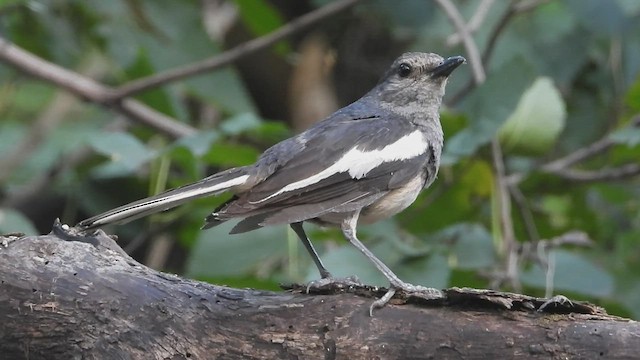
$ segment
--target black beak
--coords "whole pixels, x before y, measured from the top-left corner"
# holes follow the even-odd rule
[[[447,77],[461,64],[466,62],[465,58],[461,56],[454,56],[448,58],[442,62],[439,66],[432,70],[432,77]]]

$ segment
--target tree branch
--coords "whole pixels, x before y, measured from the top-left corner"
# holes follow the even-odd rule
[[[124,253],[111,238],[100,232],[88,242],[62,240],[53,235],[20,238],[0,236],[0,336],[0,352],[5,358],[54,359],[87,358],[203,359],[328,358],[370,359],[375,358],[511,358],[515,354],[561,358],[631,358],[640,351],[640,327],[638,323],[606,315],[602,309],[582,302],[556,301],[494,291],[452,288],[445,290],[447,303],[425,301],[413,296],[395,298],[393,303],[369,316],[367,310],[373,297],[385,289],[364,286],[357,289],[308,295],[299,291],[279,293],[216,286],[157,272],[137,262]]]
[[[198,62],[132,81],[118,88],[110,94],[110,100],[112,101],[126,97],[178,80],[214,70],[230,64],[242,57],[266,48],[285,38],[313,25],[318,22],[343,11],[357,4],[360,0],[339,0],[304,15],[290,22],[269,34],[241,44],[214,57]]]
[[[546,171],[562,178],[576,182],[591,182],[612,181],[616,181],[640,175],[640,164],[633,163],[614,168],[606,168],[595,171],[587,171],[572,169],[559,169],[551,171]]]
[[[596,156],[602,154],[614,145],[615,141],[611,137],[609,133],[598,140],[574,151],[563,157],[539,166],[539,171],[559,176],[569,180],[584,182],[605,181],[618,180],[638,175],[640,171],[638,164],[626,164],[619,167],[599,170],[597,171],[589,171],[570,169],[570,167],[578,163]],[[516,184],[522,181],[527,174],[522,173],[514,173],[507,177],[509,184]],[[628,128],[640,127],[640,115],[635,115],[627,126]]]
[[[505,261],[503,275],[498,279],[494,279],[493,289],[499,287],[498,282],[508,281],[509,285],[518,292],[521,288],[518,273],[518,265],[519,259],[517,251],[516,239],[511,212],[511,203],[509,190],[505,175],[505,169],[502,152],[499,141],[497,137],[492,140],[491,145],[495,174],[495,185],[497,214],[492,215],[498,219],[501,235],[502,248],[500,249]]]
[[[481,57],[482,61],[481,62],[485,68],[489,62],[499,38],[505,28],[515,16],[532,10],[549,0],[534,0],[532,1],[525,1],[513,3],[510,6],[501,17],[496,25],[489,35],[489,39]],[[454,105],[462,99],[479,84],[474,81],[470,81],[465,85],[455,94],[449,98],[448,103],[450,105]]]
[[[0,60],[11,65],[19,70],[36,78],[53,84],[81,98],[116,110],[127,116],[132,120],[145,124],[172,137],[177,138],[195,133],[195,129],[186,124],[181,123],[133,99],[126,99],[119,104],[115,105],[110,102],[113,89],[91,79],[40,58],[24,50],[0,36]]]
[[[453,24],[462,40],[467,53],[476,85],[483,83],[486,77],[481,57],[477,45],[468,29],[464,19],[453,3],[449,0],[435,0],[436,2],[442,9]]]
[[[470,33],[477,31],[484,21],[487,15],[495,0],[483,0],[477,7],[475,12],[466,25],[466,27]],[[447,37],[446,42],[447,46],[454,46],[461,42],[462,38],[459,33],[454,33]]]
[[[577,163],[602,153],[615,144],[608,133],[604,136],[595,142],[576,150],[568,155],[553,161],[542,166],[541,169],[546,172],[554,173],[569,168]],[[631,121],[628,127],[635,127],[640,126],[640,115],[636,115]]]

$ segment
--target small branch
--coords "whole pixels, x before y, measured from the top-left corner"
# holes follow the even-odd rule
[[[109,102],[113,89],[97,82],[90,78],[64,68],[40,58],[24,50],[0,36],[0,60],[13,66],[23,72],[36,78],[53,84],[83,99],[108,107],[114,108],[126,115],[132,120],[143,123],[172,137],[177,138],[194,133],[195,129],[185,124],[176,121],[133,99],[126,99],[120,104],[115,106]]]
[[[505,178],[505,182],[508,184],[508,188],[520,211],[521,216],[525,225],[526,230],[530,241],[539,241],[539,235],[534,219],[533,215],[529,206],[526,198],[520,189],[516,184],[512,184],[508,182],[507,178]]]
[[[615,144],[615,142],[611,139],[609,134],[607,134],[595,142],[576,150],[570,154],[562,158],[558,159],[546,164],[541,167],[542,171],[553,173],[564,170],[577,163],[602,153]],[[640,115],[634,117],[628,126],[633,127],[640,126]]]
[[[466,27],[471,34],[477,31],[484,21],[489,11],[495,0],[483,0],[477,7],[475,12],[469,21],[466,25]],[[461,42],[463,37],[458,33],[454,33],[449,36],[446,40],[447,46],[454,46]]]
[[[49,135],[64,119],[68,118],[68,113],[78,102],[78,98],[66,91],[56,91],[52,99],[32,124],[23,138],[9,151],[4,154],[0,155],[0,183],[8,177],[18,167],[22,165]],[[87,57],[79,67],[79,73],[91,77],[102,76],[106,71],[106,67],[104,61],[99,57],[94,54]]]
[[[572,231],[548,240],[542,240],[534,242],[530,242],[519,244],[520,259],[534,261],[541,265],[545,270],[546,274],[545,291],[545,297],[551,297],[554,291],[555,265],[556,267],[555,254],[551,250],[567,245],[586,247],[591,247],[593,243],[586,233],[578,231]]]
[[[638,175],[638,164],[627,164],[616,168],[604,169],[597,171],[587,171],[570,169],[570,167],[578,163],[603,153],[616,144],[611,138],[610,134],[606,134],[601,138],[593,143],[578,149],[563,157],[540,166],[539,170],[545,173],[553,174],[570,180],[583,182],[604,181],[618,180]],[[520,182],[525,178],[526,174],[522,173],[516,173],[509,175],[507,180],[509,184],[516,184]],[[626,127],[632,128],[640,126],[640,115],[636,115]]]
[[[467,53],[476,85],[483,83],[486,77],[482,61],[479,50],[466,25],[464,19],[454,4],[449,0],[434,0],[442,9],[453,24],[462,40]]]
[[[571,181],[578,182],[588,182],[611,181],[615,181],[637,176],[640,175],[640,164],[633,163],[614,168],[607,168],[596,171],[586,171],[571,169],[560,169],[550,172],[550,173]]]
[[[511,215],[511,205],[508,187],[505,176],[505,169],[500,144],[498,138],[493,138],[491,145],[492,153],[496,178],[496,182],[497,204],[499,208],[499,222],[502,234],[503,250],[506,259],[504,280],[508,281],[516,291],[520,291],[521,286],[518,279],[518,255],[512,216]]]
[[[230,64],[242,57],[266,48],[285,38],[294,34],[318,22],[347,9],[359,2],[361,0],[339,0],[302,16],[292,21],[269,34],[241,44],[217,56],[195,63],[173,69],[147,77],[132,81],[118,88],[110,94],[110,100],[112,101],[136,94],[171,82],[214,70]]]
[[[517,15],[533,10],[538,6],[548,1],[549,0],[534,0],[532,1],[524,1],[513,4],[506,10],[490,34],[489,39],[481,57],[483,66],[486,67],[490,60],[500,35],[513,18]],[[472,90],[478,85],[475,81],[470,81],[465,85],[455,94],[449,98],[448,105],[454,105],[467,95]]]

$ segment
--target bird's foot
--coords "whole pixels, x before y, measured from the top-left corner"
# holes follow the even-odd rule
[[[539,307],[537,311],[542,312],[546,308],[550,306],[551,305],[557,306],[559,305],[563,307],[572,307],[574,306],[573,302],[566,297],[567,296],[560,295],[556,295],[546,301]]]
[[[363,286],[363,285],[356,276],[351,276],[343,278],[335,278],[330,275],[320,279],[311,281],[307,285],[305,293],[316,292],[314,293],[331,291],[334,292],[338,290],[343,290],[355,287]]]
[[[433,300],[444,299],[445,297],[444,293],[438,289],[415,285],[400,281],[396,281],[391,283],[387,292],[379,299],[373,302],[369,310],[370,317],[373,316],[374,309],[381,308],[385,306],[393,297],[396,293],[399,290],[408,295],[413,295],[425,300]]]

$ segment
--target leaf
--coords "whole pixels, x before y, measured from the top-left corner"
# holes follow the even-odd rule
[[[514,110],[522,92],[532,82],[533,72],[529,64],[519,58],[516,58],[489,75],[485,83],[475,89],[473,93],[467,97],[462,106],[465,112],[470,114],[469,126],[446,141],[444,151],[442,165],[454,164],[461,158],[471,155],[481,146],[489,143],[503,123]]]
[[[389,285],[386,279],[364,255],[351,245],[347,244],[333,249],[321,255],[325,267],[336,277],[342,277],[355,276],[363,283],[382,286]],[[310,281],[318,278],[318,273],[315,266],[310,266],[307,278]]]
[[[237,4],[240,11],[240,16],[243,22],[251,31],[255,35],[260,36],[271,32],[282,26],[285,22],[283,18],[274,6],[268,2],[263,0],[235,0],[236,5]],[[291,50],[286,42],[280,41],[276,46],[276,51],[281,54],[289,53]]]
[[[186,272],[188,277],[204,277],[245,276],[253,273],[266,262],[286,254],[287,247],[285,226],[266,227],[252,232],[232,235],[227,234],[236,223],[230,222],[201,232],[197,239],[195,244],[187,261]]]
[[[569,213],[572,205],[572,200],[568,193],[564,195],[547,195],[542,198],[541,209],[546,213],[549,218],[549,223],[556,228],[564,228],[568,223],[570,219]]]
[[[149,149],[135,137],[128,133],[114,132],[97,135],[91,137],[88,143],[95,151],[110,158],[110,162],[95,169],[94,174],[100,177],[113,177],[126,175],[136,171],[145,164],[157,154],[155,151]]]
[[[249,130],[252,130],[256,128],[261,125],[261,120],[257,117],[255,113],[247,112],[249,113],[241,113],[223,122],[220,126],[222,132],[228,135],[238,135]]]
[[[195,134],[189,136],[183,137],[174,142],[171,148],[180,147],[184,147],[188,149],[192,154],[199,157],[204,155],[208,152],[211,147],[220,137],[217,131],[211,130],[207,131],[201,131]]]
[[[622,10],[616,1],[606,0],[566,0],[566,3],[569,7],[578,17],[585,28],[589,29],[598,34],[605,34],[609,36],[618,36],[622,33],[624,29],[629,23]]]
[[[27,235],[37,235],[38,231],[37,230],[28,218],[23,215],[19,212],[9,208],[0,208],[0,234],[14,233],[23,233]]]
[[[565,105],[560,93],[553,84],[552,80],[546,77],[539,77],[522,95],[515,110],[499,130],[499,137],[505,151],[511,153],[542,154],[548,151],[554,144],[564,127],[566,118],[566,112]]]
[[[231,167],[250,165],[250,164],[254,163],[259,155],[259,151],[252,147],[247,145],[236,144],[225,142],[215,142],[208,153],[202,157],[203,159],[211,164],[226,168]]]
[[[402,267],[397,271],[397,275],[404,281],[417,285],[421,285],[440,289],[444,288],[449,284],[449,280],[451,273],[451,269],[445,256],[439,253],[435,253],[430,255],[404,263]]]
[[[614,282],[611,275],[587,259],[578,254],[563,250],[552,250],[550,261],[554,262],[555,267],[553,277],[553,284],[554,292],[565,291],[570,291],[598,297],[607,297],[613,294],[614,286]],[[530,269],[523,272],[520,277],[522,282],[527,285],[542,288],[546,287],[546,275],[539,265],[535,265]]]
[[[633,113],[640,112],[640,76],[638,76],[636,80],[631,85],[625,95],[625,104],[630,108],[629,110]]]
[[[477,224],[460,224],[455,226],[458,234],[452,254],[455,259],[455,267],[461,269],[479,269],[491,267],[496,263],[496,255],[494,249],[493,240],[491,235],[484,226]]]
[[[264,0],[235,0],[235,2],[238,6],[242,20],[255,35],[264,35],[282,26],[284,22],[283,18],[273,6]]]
[[[635,127],[633,128],[625,128],[618,130],[614,132],[609,135],[610,139],[616,143],[621,144],[625,144],[630,147],[633,147],[640,144],[640,127]]]

